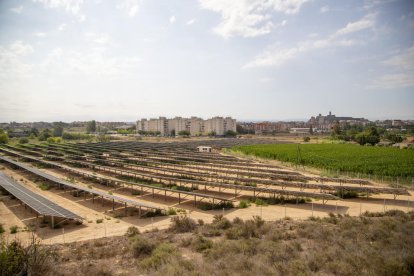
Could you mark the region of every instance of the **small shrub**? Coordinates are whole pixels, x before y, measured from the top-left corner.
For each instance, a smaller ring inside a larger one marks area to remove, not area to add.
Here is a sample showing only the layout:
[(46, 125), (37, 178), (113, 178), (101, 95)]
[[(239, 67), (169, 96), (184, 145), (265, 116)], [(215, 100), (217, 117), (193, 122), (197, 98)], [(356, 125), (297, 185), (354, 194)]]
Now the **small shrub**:
[(141, 261), (141, 266), (146, 269), (156, 269), (162, 265), (168, 262), (172, 258), (177, 255), (177, 253), (176, 249), (172, 244), (168, 243), (161, 243), (155, 248), (150, 256)]
[(37, 186), (42, 190), (49, 190), (50, 188), (50, 186), (44, 183), (42, 183)]
[(103, 219), (96, 219), (96, 223), (99, 224), (103, 222)]
[(204, 224), (204, 220), (200, 219), (197, 220), (198, 224), (198, 225), (203, 226)]
[(134, 226), (130, 226), (127, 230), (125, 235), (128, 237), (132, 237), (140, 234), (140, 232), (138, 228)]
[(191, 246), (195, 251), (200, 252), (204, 251), (204, 250), (212, 248), (213, 244), (213, 243), (211, 240), (207, 239), (200, 235), (196, 235), (196, 236), (193, 240), (192, 238)]
[(250, 206), (250, 202), (246, 200), (242, 200), (239, 202), (239, 206), (237, 207), (242, 208), (246, 208)]
[(2, 224), (0, 224), (0, 234), (4, 233), (5, 232), (4, 228)]
[(332, 194), (334, 195), (341, 198), (346, 199), (354, 198), (358, 198), (359, 194), (357, 192), (353, 191), (338, 191)]
[(132, 252), (134, 256), (135, 257), (139, 257), (151, 254), (155, 247), (155, 243), (152, 241), (141, 236), (134, 236), (130, 241)]
[(176, 210), (173, 208), (168, 208), (167, 213), (168, 216), (175, 215), (177, 214)]
[(261, 227), (265, 224), (265, 221), (261, 218), (263, 217), (257, 216), (253, 216), (253, 220), (256, 226), (256, 227), (260, 228)]
[(309, 142), (310, 141), (310, 137), (306, 136), (307, 137), (303, 137), (303, 141), (305, 142)]
[(27, 137), (21, 137), (19, 140), (19, 144), (25, 144), (29, 143), (29, 141)]
[(233, 220), (233, 224), (242, 224), (243, 222), (243, 220), (241, 218), (237, 217), (236, 216)]
[(11, 226), (9, 229), (11, 234), (14, 234), (18, 232), (18, 226), (14, 225), (15, 226)]
[(267, 204), (263, 199), (259, 198), (258, 197), (255, 201), (256, 206), (266, 206)]
[(186, 216), (175, 216), (177, 217), (172, 217), (171, 220), (172, 223), (169, 228), (171, 231), (180, 233), (189, 232), (195, 229), (196, 228), (196, 224), (194, 220)]
[(230, 221), (222, 215), (215, 215), (213, 220), (213, 224), (215, 228), (220, 229), (227, 229), (231, 227), (232, 225)]

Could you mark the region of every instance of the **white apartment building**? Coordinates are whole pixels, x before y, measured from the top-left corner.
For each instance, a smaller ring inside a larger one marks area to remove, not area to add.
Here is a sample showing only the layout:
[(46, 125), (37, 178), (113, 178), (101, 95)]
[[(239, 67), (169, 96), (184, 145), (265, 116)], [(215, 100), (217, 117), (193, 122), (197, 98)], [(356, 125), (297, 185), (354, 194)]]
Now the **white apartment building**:
[(143, 131), (160, 132), (160, 135), (164, 136), (177, 135), (182, 131), (188, 131), (191, 136), (202, 135), (206, 135), (214, 132), (215, 135), (222, 136), (229, 130), (236, 132), (236, 120), (229, 117), (224, 118), (222, 117), (214, 117), (210, 119), (204, 120), (201, 118), (195, 117), (187, 118), (177, 117), (170, 119), (165, 118), (167, 117), (160, 117), (157, 119), (142, 119), (137, 121), (137, 132)]

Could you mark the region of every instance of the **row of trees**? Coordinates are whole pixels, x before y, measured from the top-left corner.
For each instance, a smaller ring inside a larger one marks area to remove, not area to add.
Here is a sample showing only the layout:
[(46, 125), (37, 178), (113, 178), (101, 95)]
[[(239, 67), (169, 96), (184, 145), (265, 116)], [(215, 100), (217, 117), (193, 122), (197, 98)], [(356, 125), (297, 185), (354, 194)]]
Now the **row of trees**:
[(369, 144), (374, 145), (380, 142), (381, 137), (393, 143), (398, 143), (404, 140), (403, 136), (397, 133), (389, 132), (382, 128), (379, 128), (373, 125), (364, 127), (360, 125), (352, 125), (354, 126), (346, 125), (342, 128), (338, 122), (333, 126), (331, 135), (333, 139), (338, 139), (346, 141), (354, 141), (362, 145)]

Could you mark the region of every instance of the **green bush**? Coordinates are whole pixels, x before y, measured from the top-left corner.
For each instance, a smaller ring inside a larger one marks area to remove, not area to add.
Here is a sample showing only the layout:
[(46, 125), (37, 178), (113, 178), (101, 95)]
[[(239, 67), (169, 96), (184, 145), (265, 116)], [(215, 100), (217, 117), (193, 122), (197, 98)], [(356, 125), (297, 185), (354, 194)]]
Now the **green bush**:
[(171, 231), (179, 233), (189, 232), (195, 229), (196, 227), (196, 222), (192, 219), (186, 216), (177, 216), (171, 218), (171, 222), (172, 222), (169, 228)]
[(131, 238), (130, 243), (134, 258), (150, 255), (154, 249), (156, 245), (154, 242), (144, 237), (135, 235), (135, 236)]
[(38, 185), (38, 189), (39, 188), (42, 190), (50, 190), (50, 186), (44, 183), (42, 183)]
[(215, 228), (220, 229), (227, 229), (231, 227), (232, 225), (230, 221), (222, 215), (214, 215), (214, 218), (212, 223)]
[(359, 196), (359, 194), (357, 192), (353, 191), (338, 191), (332, 194), (334, 195), (341, 198), (345, 199), (354, 198), (358, 198)]
[(29, 143), (29, 141), (27, 137), (21, 137), (19, 140), (19, 144), (25, 144)]
[(250, 206), (250, 202), (247, 200), (242, 200), (239, 202), (239, 206), (237, 207), (242, 208), (246, 208)]
[(204, 250), (212, 248), (213, 244), (213, 243), (211, 240), (207, 239), (200, 235), (196, 235), (195, 238), (192, 239), (191, 246), (193, 249), (194, 250), (198, 252), (203, 252)]
[(156, 269), (165, 264), (177, 255), (177, 251), (174, 245), (173, 245), (169, 243), (160, 243), (152, 252), (151, 256), (148, 257), (142, 260), (140, 264), (143, 268), (148, 269)]
[(11, 234), (14, 234), (18, 232), (18, 229), (19, 227), (15, 225), (13, 227), (12, 225), (9, 229)]
[(306, 136), (307, 137), (303, 137), (303, 141), (305, 142), (309, 142), (310, 141), (310, 137)]
[(9, 140), (9, 138), (7, 134), (8, 133), (0, 133), (0, 144), (7, 144)]
[(263, 206), (267, 205), (266, 201), (260, 198), (256, 198), (255, 203), (257, 206)]
[(103, 223), (103, 219), (96, 219), (96, 223), (98, 224)]
[(168, 208), (167, 213), (168, 216), (175, 215), (177, 214), (176, 210), (173, 208)]
[(134, 226), (130, 226), (127, 230), (125, 235), (128, 237), (133, 237), (140, 234), (140, 232), (138, 228)]

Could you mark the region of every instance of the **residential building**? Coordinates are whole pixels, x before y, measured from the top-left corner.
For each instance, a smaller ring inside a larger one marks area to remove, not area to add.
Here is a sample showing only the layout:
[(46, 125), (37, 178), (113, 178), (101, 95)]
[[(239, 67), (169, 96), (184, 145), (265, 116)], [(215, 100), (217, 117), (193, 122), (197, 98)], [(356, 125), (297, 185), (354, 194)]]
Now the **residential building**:
[(210, 119), (204, 120), (201, 118), (195, 117), (187, 118), (177, 117), (170, 119), (165, 118), (167, 117), (160, 117), (157, 119), (142, 119), (137, 121), (137, 132), (147, 131), (150, 132), (159, 132), (163, 136), (178, 135), (179, 132), (184, 131), (188, 131), (191, 136), (202, 135), (206, 135), (214, 132), (215, 135), (222, 136), (228, 131), (232, 131), (236, 132), (236, 120), (229, 117), (224, 118), (222, 117), (214, 117)]

